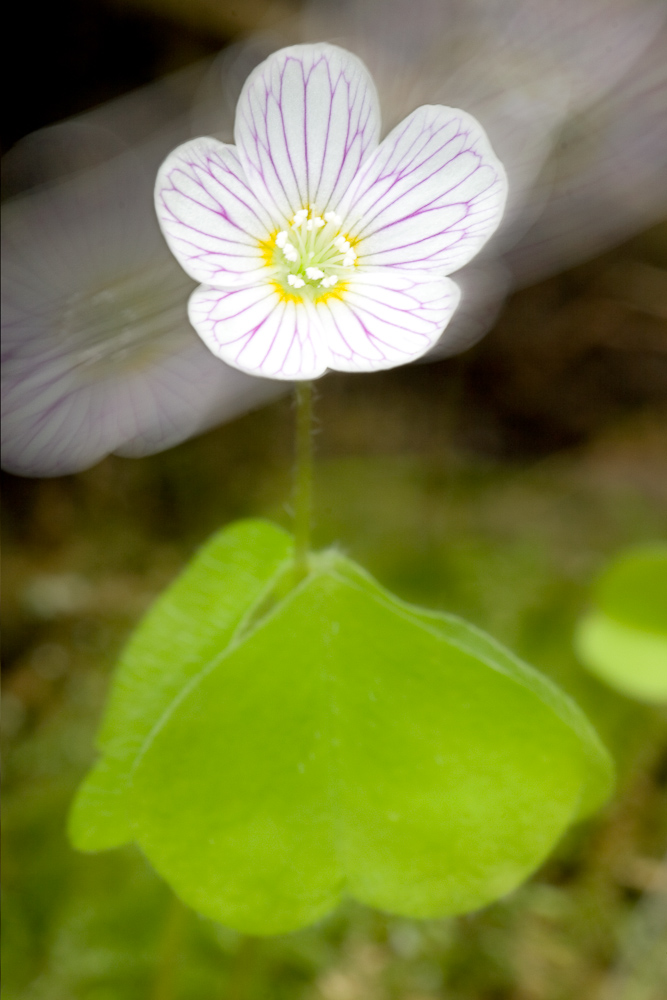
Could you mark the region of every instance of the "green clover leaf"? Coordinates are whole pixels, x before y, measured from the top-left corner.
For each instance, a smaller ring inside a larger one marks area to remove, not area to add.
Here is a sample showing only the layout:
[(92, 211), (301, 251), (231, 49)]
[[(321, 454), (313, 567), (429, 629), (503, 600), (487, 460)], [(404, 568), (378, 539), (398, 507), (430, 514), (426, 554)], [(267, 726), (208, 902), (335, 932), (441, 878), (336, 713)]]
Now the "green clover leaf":
[[(311, 556), (307, 578), (289, 590), (290, 537), (270, 524), (243, 521), (216, 536), (141, 624), (121, 664), (103, 729), (103, 760), (84, 783), (72, 811), (71, 836), (81, 849), (97, 849), (131, 837), (185, 902), (210, 917), (249, 933), (279, 933), (302, 927), (329, 912), (344, 893), (373, 906), (413, 917), (433, 917), (477, 908), (515, 888), (544, 859), (569, 823), (596, 808), (609, 793), (611, 761), (582, 713), (562, 692), (483, 633), (454, 617), (411, 607), (384, 590), (364, 571), (334, 550)], [(162, 678), (156, 656), (165, 664)]]
[(128, 643), (116, 672), (106, 714), (96, 743), (104, 755), (80, 788), (70, 818), (70, 836), (74, 845), (83, 851), (116, 847), (134, 838), (127, 809), (127, 790), (130, 771), (152, 729), (190, 679), (229, 644), (235, 632), (275, 585), (276, 580), (289, 563), (293, 545), (289, 534), (263, 521), (241, 521), (218, 533), (207, 543), (173, 585), (158, 599)]

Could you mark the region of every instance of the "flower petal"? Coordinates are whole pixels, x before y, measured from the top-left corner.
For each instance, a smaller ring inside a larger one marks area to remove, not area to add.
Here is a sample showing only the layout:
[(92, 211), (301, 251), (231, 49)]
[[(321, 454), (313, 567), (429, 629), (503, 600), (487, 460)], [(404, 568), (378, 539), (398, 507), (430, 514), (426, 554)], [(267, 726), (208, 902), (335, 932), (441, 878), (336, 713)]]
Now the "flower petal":
[(159, 171), (155, 191), (156, 210), (160, 225), (170, 248), (186, 272), (197, 280), (223, 287), (233, 287), (256, 280), (258, 272), (267, 265), (261, 244), (279, 226), (252, 191), (246, 179), (236, 149), (211, 138), (202, 137), (183, 144), (168, 156)]
[(28, 476), (49, 476), (69, 474), (90, 466), (104, 457), (110, 449), (105, 437), (106, 429), (96, 425), (90, 419), (89, 409), (93, 388), (76, 384), (67, 365), (61, 362), (23, 371), (15, 365), (3, 365), (1, 434), (2, 438), (2, 468), (14, 474)]
[(362, 264), (439, 269), (443, 274), (458, 270), (475, 255), (497, 227), (502, 215), (507, 189), (504, 169), (495, 156), (484, 132), (476, 120), (463, 111), (439, 106), (424, 106), (416, 110), (388, 135), (366, 164), (349, 197), (348, 218), (355, 220), (348, 232), (360, 241), (356, 248)]
[(410, 362), (424, 354), (437, 342), (455, 310), (460, 296), (458, 286), (448, 278), (428, 272), (395, 268), (371, 268), (358, 271), (341, 296), (332, 296), (317, 304), (318, 317), (323, 327), (325, 340), (331, 354), (330, 367), (340, 371), (375, 371)]
[(313, 303), (287, 296), (269, 283), (262, 285), (224, 291), (208, 286), (201, 286), (192, 293), (188, 309), (190, 321), (202, 339), (214, 354), (233, 367), (257, 376), (285, 380), (317, 378), (329, 367), (329, 353), (325, 345)]
[(367, 156), (376, 148), (379, 139), (380, 117), (377, 91), (368, 70), (357, 57), (335, 46), (323, 43), (288, 47), (277, 52), (255, 69), (246, 82), (238, 103), (235, 127), (235, 138), (247, 176), (253, 185), (262, 184), (285, 217), (290, 218), (301, 208), (313, 204), (320, 212), (335, 209)]

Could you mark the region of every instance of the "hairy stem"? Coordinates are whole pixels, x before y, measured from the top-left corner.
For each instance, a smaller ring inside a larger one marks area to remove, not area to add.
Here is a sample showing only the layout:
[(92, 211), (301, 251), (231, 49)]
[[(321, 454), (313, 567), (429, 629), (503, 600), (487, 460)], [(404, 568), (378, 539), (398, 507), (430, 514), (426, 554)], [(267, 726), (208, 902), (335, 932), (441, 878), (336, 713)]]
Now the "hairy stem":
[(296, 383), (296, 458), (294, 480), (294, 525), (295, 547), (295, 574), (298, 582), (307, 575), (312, 510), (313, 452), (312, 421), (313, 397), (312, 381), (301, 381)]

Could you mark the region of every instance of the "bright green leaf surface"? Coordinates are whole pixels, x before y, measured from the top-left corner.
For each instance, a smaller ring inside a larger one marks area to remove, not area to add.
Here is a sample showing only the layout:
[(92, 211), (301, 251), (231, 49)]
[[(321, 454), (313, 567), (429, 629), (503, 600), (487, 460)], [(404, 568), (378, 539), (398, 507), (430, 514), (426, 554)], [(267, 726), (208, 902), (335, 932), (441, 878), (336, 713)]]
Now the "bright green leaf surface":
[(609, 781), (609, 764), (603, 751), (573, 703), (488, 639), (457, 620), (403, 606), (334, 552), (316, 558), (312, 575), (223, 654), (216, 657), (180, 693), (146, 741), (134, 771), (131, 808), (135, 836), (153, 864), (189, 905), (224, 923), (254, 933), (278, 933), (311, 923), (334, 906), (342, 893), (389, 911), (421, 917), (471, 910), (511, 890), (537, 866), (578, 811), (583, 797), (598, 800)]
[(156, 723), (188, 681), (225, 648), (272, 589), (288, 562), (292, 544), (289, 534), (265, 521), (240, 521), (216, 534), (201, 550), (178, 579), (160, 597), (139, 626), (121, 657), (98, 742), (104, 755), (81, 786), (70, 815), (70, 836), (75, 846), (83, 850), (98, 850), (116, 846), (132, 839), (126, 800), (127, 779), (136, 756)]
[(518, 658), (509, 650), (486, 633), (455, 615), (420, 608), (402, 601), (381, 586), (365, 571), (355, 563), (337, 556), (336, 571), (370, 590), (378, 597), (428, 627), (437, 629), (444, 639), (475, 656), (491, 669), (501, 671), (518, 683), (524, 685), (559, 716), (579, 736), (583, 752), (588, 762), (578, 816), (582, 818), (596, 810), (608, 797), (611, 790), (612, 770), (609, 755), (589, 721), (573, 700), (546, 677)]
[(655, 544), (630, 550), (614, 560), (597, 581), (594, 597), (599, 610), (611, 618), (625, 625), (667, 637), (667, 544)]
[(603, 680), (628, 696), (652, 702), (667, 702), (667, 639), (651, 632), (633, 628), (623, 625), (604, 614), (593, 612), (582, 619), (575, 634), (575, 648), (582, 661)]

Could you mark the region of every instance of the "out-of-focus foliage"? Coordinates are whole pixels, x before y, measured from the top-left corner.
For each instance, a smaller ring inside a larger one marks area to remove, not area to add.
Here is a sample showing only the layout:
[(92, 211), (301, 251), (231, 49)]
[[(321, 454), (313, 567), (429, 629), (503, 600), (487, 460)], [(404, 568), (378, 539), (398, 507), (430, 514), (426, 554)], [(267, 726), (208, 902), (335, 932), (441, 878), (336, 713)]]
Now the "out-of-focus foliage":
[(600, 677), (625, 694), (656, 703), (667, 703), (667, 543), (630, 551), (617, 557), (597, 581), (594, 592), (595, 610), (590, 612), (579, 622), (575, 635), (575, 647), (582, 661)]
[(8, 660), (15, 659), (5, 687), (5, 995), (12, 1000), (72, 995), (83, 1000), (220, 997), (388, 1000), (530, 996), (540, 1000), (616, 995), (658, 1000), (663, 919), (661, 855), (667, 832), (664, 798), (665, 719), (657, 710), (623, 699), (581, 669), (569, 646), (572, 628), (586, 606), (590, 576), (623, 546), (648, 542), (665, 532), (664, 427), (647, 417), (586, 447), (533, 464), (500, 464), (445, 445), (452, 432), (446, 405), (422, 408), (395, 377), (383, 376), (355, 392), (341, 380), (323, 388), (319, 411), (326, 432), (319, 437), (322, 455), (317, 474), (317, 546), (340, 542), (403, 598), (464, 615), (518, 651), (572, 693), (613, 751), (620, 769), (619, 794), (603, 814), (568, 836), (541, 872), (510, 898), (465, 919), (421, 922), (392, 918), (349, 904), (315, 928), (259, 943), (173, 907), (168, 892), (134, 848), (81, 857), (66, 845), (66, 814), (77, 784), (91, 763), (92, 741), (114, 660), (133, 624), (214, 526), (247, 512), (290, 521), (282, 502), (289, 489), (290, 406), (281, 403), (141, 464), (113, 458), (77, 478), (22, 485), (5, 518), (5, 602), (12, 624), (6, 636)]

